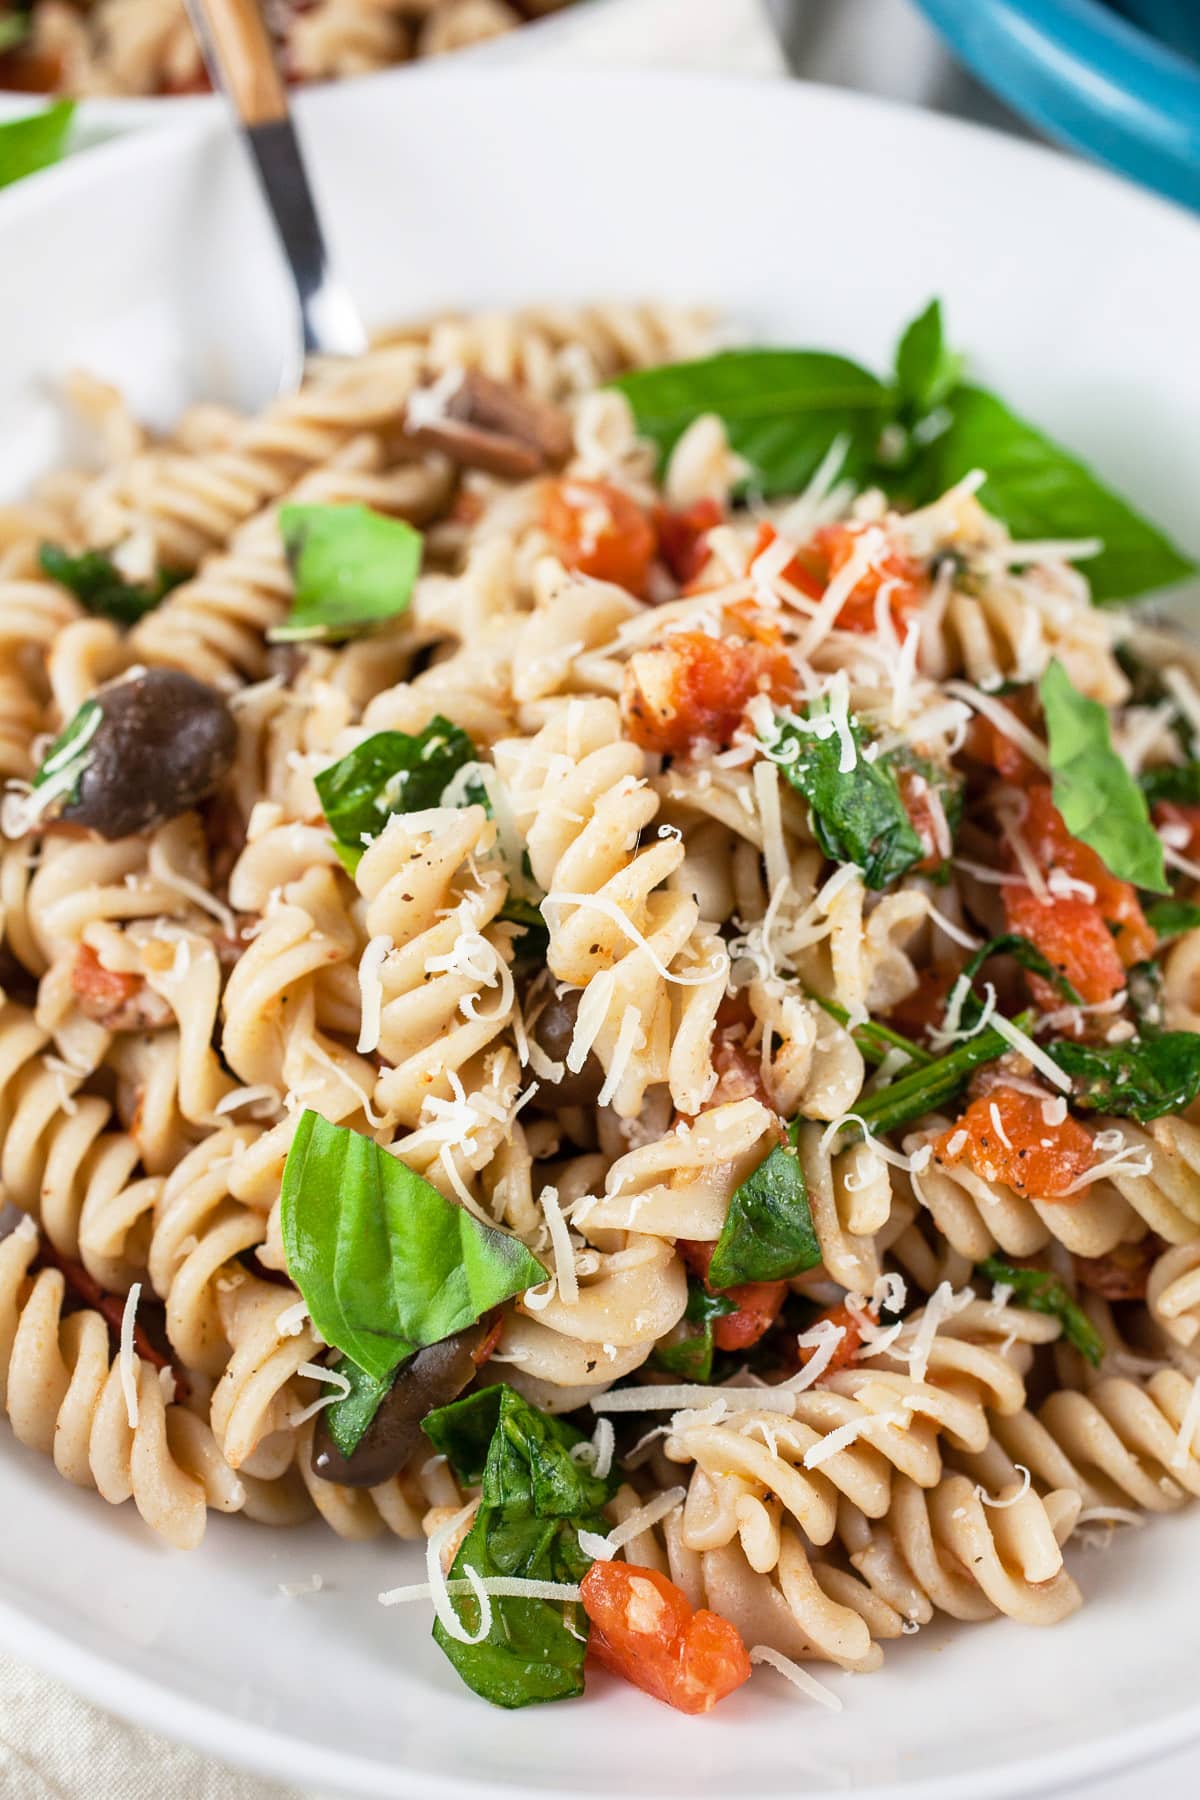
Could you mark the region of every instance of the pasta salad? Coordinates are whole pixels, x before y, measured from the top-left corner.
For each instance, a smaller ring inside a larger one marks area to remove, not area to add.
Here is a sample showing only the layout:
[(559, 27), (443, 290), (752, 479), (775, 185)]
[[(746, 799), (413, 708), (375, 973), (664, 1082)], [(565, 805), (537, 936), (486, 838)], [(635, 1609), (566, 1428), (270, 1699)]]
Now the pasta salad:
[(0, 1241), (0, 1391), (15, 1437), (182, 1549), (199, 1545), (210, 1509), (281, 1527), (319, 1515), (341, 1536), (426, 1540), (425, 1580), (385, 1589), (385, 1605), (433, 1605), (435, 1639), (471, 1689), (506, 1708), (576, 1696), (597, 1662), (686, 1713), (706, 1712), (765, 1662), (822, 1704), (841, 1704), (812, 1664), (865, 1672), (934, 1617), (1054, 1624), (1082, 1602), (1063, 1547), (1200, 1493), (1200, 652), (1123, 602), (1187, 576), (1189, 560), (1086, 467), (966, 376), (934, 302), (904, 333), (887, 378), (827, 351), (716, 349), (703, 316), (632, 305), (441, 320), (312, 369), (302, 390), (252, 418), (202, 404), (156, 440), (95, 380), (72, 382), (103, 466), (49, 476), (0, 531), (0, 984), (0, 1176), (12, 1226)]

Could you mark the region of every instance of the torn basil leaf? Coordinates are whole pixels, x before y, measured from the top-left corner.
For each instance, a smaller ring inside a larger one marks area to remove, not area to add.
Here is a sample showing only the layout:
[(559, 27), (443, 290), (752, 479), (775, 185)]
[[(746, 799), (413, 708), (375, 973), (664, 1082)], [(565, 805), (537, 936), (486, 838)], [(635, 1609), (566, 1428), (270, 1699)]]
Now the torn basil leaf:
[(828, 725), (828, 735), (802, 730), (782, 717), (777, 719), (777, 736), (769, 746), (786, 781), (810, 801), (814, 833), (824, 854), (838, 863), (855, 863), (863, 872), (864, 881), (872, 890), (885, 888), (924, 858), (925, 850), (903, 804), (895, 770), (886, 757), (871, 762), (865, 755), (862, 731), (854, 718), (847, 719), (846, 734), (853, 744), (854, 765), (843, 771), (843, 738), (829, 719), (827, 701), (813, 703), (808, 716)]
[(737, 1310), (736, 1303), (725, 1295), (710, 1293), (704, 1283), (693, 1277), (688, 1282), (688, 1300), (683, 1317), (670, 1333), (656, 1344), (653, 1361), (659, 1366), (689, 1383), (707, 1383), (711, 1380), (714, 1354), (713, 1325), (715, 1321)]
[(1059, 661), (1054, 658), (1039, 683), (1048, 740), (1053, 800), (1069, 832), (1093, 849), (1114, 877), (1160, 894), (1168, 893), (1161, 842), (1150, 820), (1146, 798), (1112, 746), (1108, 709), (1078, 692)]
[(79, 783), (90, 756), (89, 746), (103, 719), (103, 710), (97, 699), (86, 700), (47, 750), (33, 778), (32, 789), (41, 791), (33, 810), (40, 818), (53, 804), (56, 811), (78, 799)]
[(362, 1369), (347, 1355), (330, 1366), (350, 1382), (350, 1390), (324, 1409), (324, 1422), (339, 1452), (346, 1458), (352, 1456), (391, 1388), (395, 1371), (380, 1379)]
[(1072, 1080), (1072, 1104), (1079, 1108), (1125, 1117), (1144, 1125), (1164, 1114), (1183, 1111), (1200, 1093), (1200, 1034), (1180, 1031), (1140, 1036), (1118, 1044), (1093, 1046), (1067, 1040), (1047, 1044), (1048, 1053)]
[(1104, 1355), (1104, 1343), (1084, 1311), (1073, 1299), (1061, 1281), (1050, 1272), (1013, 1265), (993, 1256), (977, 1264), (977, 1273), (993, 1284), (1011, 1287), (1013, 1303), (1030, 1310), (1057, 1318), (1062, 1325), (1064, 1338), (1083, 1354), (1093, 1367), (1099, 1367)]
[(814, 1227), (801, 1163), (793, 1144), (775, 1146), (763, 1161), (735, 1189), (708, 1271), (708, 1285), (718, 1290), (746, 1283), (782, 1280), (818, 1265), (822, 1254)]
[(948, 426), (924, 448), (913, 476), (906, 477), (906, 496), (918, 505), (932, 501), (977, 468), (988, 474), (978, 496), (981, 504), (1005, 524), (1016, 541), (1099, 539), (1103, 548), (1080, 564), (1096, 603), (1129, 599), (1192, 574), (1196, 565), (1077, 459), (983, 388), (958, 384), (947, 398)]
[(446, 786), (461, 768), (478, 760), (477, 749), (464, 731), (438, 714), (416, 735), (392, 730), (376, 733), (315, 777), (316, 790), (345, 866), (351, 874), (362, 856), (365, 839), (377, 837), (393, 814), (423, 810), (440, 804)]
[(595, 1477), (588, 1460), (571, 1454), (588, 1440), (564, 1418), (543, 1412), (505, 1384), (496, 1384), (429, 1413), (421, 1426), (438, 1452), (444, 1455), (463, 1486), (480, 1486), (484, 1506), (512, 1508), (541, 1517), (561, 1517), (600, 1510), (616, 1490), (617, 1476)]
[(0, 124), (0, 189), (54, 164), (64, 155), (75, 106), (73, 101), (62, 101), (40, 111)]
[(749, 486), (763, 495), (795, 494), (807, 484), (837, 437), (845, 438), (846, 452), (841, 473), (857, 479), (866, 477), (887, 412), (888, 390), (876, 377), (846, 358), (820, 351), (749, 349), (725, 351), (708, 359), (628, 372), (613, 382), (631, 404), (639, 435), (655, 443), (663, 465), (685, 430), (702, 414), (716, 414), (722, 420), (730, 447), (749, 464)]
[(291, 505), (280, 508), (279, 525), (294, 584), (294, 599), (287, 619), (266, 633), (271, 642), (311, 639), (339, 640), (390, 620), (408, 607), (421, 562), (423, 540), (420, 532), (403, 520), (379, 514), (362, 505)]
[(283, 1170), (281, 1218), (288, 1273), (306, 1302), (311, 1319), (323, 1338), (381, 1383), (416, 1348), (437, 1342), (470, 1325), (493, 1307), (547, 1278), (546, 1271), (519, 1240), (482, 1224), (369, 1138), (304, 1110)]
[(960, 381), (964, 358), (949, 349), (944, 333), (940, 301), (934, 299), (906, 328), (898, 344), (895, 359), (895, 388), (901, 411), (912, 422), (920, 421), (948, 400)]
[(170, 591), (187, 577), (185, 571), (160, 569), (151, 582), (128, 582), (120, 573), (109, 552), (92, 549), (73, 556), (60, 546), (46, 542), (39, 548), (39, 563), (45, 574), (73, 594), (87, 612), (110, 620), (123, 628), (128, 628), (157, 607)]

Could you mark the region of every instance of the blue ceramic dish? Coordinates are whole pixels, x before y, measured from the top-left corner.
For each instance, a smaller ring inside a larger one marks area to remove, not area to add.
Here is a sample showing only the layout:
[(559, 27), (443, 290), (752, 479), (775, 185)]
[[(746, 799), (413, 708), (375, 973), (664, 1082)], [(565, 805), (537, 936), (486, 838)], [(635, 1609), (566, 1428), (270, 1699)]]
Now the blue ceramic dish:
[(1120, 9), (1101, 0), (916, 0), (920, 7), (973, 72), (1014, 108), (1051, 135), (1200, 212), (1200, 0), (1119, 0)]

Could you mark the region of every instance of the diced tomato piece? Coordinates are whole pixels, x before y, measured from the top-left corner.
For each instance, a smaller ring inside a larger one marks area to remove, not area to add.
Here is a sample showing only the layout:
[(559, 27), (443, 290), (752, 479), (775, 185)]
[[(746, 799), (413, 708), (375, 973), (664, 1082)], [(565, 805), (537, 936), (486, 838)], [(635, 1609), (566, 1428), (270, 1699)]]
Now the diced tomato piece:
[[(832, 1374), (852, 1364), (862, 1343), (861, 1325), (843, 1302), (825, 1310), (812, 1322), (814, 1326), (827, 1321), (839, 1328), (842, 1333), (824, 1373)], [(799, 1349), (800, 1366), (804, 1367), (817, 1352), (818, 1345), (801, 1345)]]
[(88, 1017), (103, 1023), (119, 1016), (124, 1017), (131, 1003), (143, 985), (142, 977), (136, 974), (110, 970), (101, 963), (97, 954), (88, 944), (80, 944), (71, 969), (71, 987), (80, 1004), (80, 1008)]
[(1146, 1297), (1149, 1272), (1162, 1247), (1161, 1241), (1150, 1235), (1136, 1244), (1120, 1244), (1104, 1256), (1088, 1258), (1077, 1255), (1072, 1258), (1075, 1273), (1081, 1286), (1110, 1300), (1140, 1300)]
[[(810, 598), (818, 601), (823, 594), (828, 581), (829, 572), (827, 560), (818, 554), (809, 545), (800, 548), (782, 571), (782, 578)], [(751, 564), (778, 539), (778, 534), (771, 524), (765, 521), (760, 524), (750, 559)]]
[(696, 1240), (678, 1239), (676, 1248), (685, 1264), (693, 1274), (703, 1279), (710, 1293), (721, 1293), (734, 1303), (736, 1310), (713, 1322), (713, 1342), (716, 1348), (726, 1351), (743, 1351), (758, 1342), (774, 1323), (787, 1295), (788, 1285), (786, 1281), (747, 1283), (724, 1289), (713, 1288), (706, 1278), (716, 1244)]
[(644, 590), (655, 549), (655, 531), (634, 499), (609, 483), (571, 477), (545, 483), (542, 494), (541, 523), (563, 562), (583, 574), (613, 583), (639, 596)]
[(698, 576), (709, 556), (707, 535), (724, 517), (722, 509), (715, 499), (701, 499), (685, 509), (675, 510), (660, 506), (654, 510), (654, 523), (657, 534), (659, 555), (679, 585), (684, 588)]
[(1059, 1125), (1046, 1124), (1041, 1098), (1011, 1088), (999, 1087), (972, 1101), (958, 1121), (935, 1142), (935, 1157), (950, 1166), (965, 1158), (985, 1181), (1005, 1184), (1021, 1195), (1044, 1201), (1063, 1199), (1073, 1184), (1095, 1161), (1090, 1134), (1068, 1114)]
[(682, 1590), (657, 1571), (615, 1561), (595, 1561), (581, 1583), (582, 1602), (592, 1625), (589, 1648), (602, 1665), (661, 1701), (687, 1714), (703, 1714), (749, 1679), (752, 1667), (742, 1638), (733, 1623), (708, 1609), (693, 1610)]
[[(902, 551), (890, 548), (859, 579), (840, 610), (835, 623), (838, 630), (871, 635), (876, 629), (876, 598), (886, 582), (888, 605), (896, 631), (903, 635), (908, 619), (922, 604), (927, 594), (927, 581), (921, 565)], [(825, 559), (830, 579), (842, 570), (857, 550), (859, 540), (865, 531), (877, 528), (864, 523), (841, 523), (822, 527), (813, 535), (812, 546), (814, 552)]]
[(1157, 941), (1155, 932), (1148, 925), (1133, 886), (1111, 875), (1096, 852), (1070, 834), (1053, 802), (1051, 787), (1043, 781), (1028, 788), (1028, 809), (1020, 827), (1043, 871), (1048, 875), (1057, 868), (1073, 879), (1088, 884), (1094, 891), (1094, 903), (1102, 919), (1114, 928), (1116, 948), (1125, 968), (1152, 955)]
[[(1096, 905), (1075, 896), (1040, 899), (1028, 888), (1009, 886), (1003, 890), (1008, 929), (1029, 939), (1076, 989), (1086, 1005), (1108, 1001), (1125, 987), (1125, 971), (1111, 932)], [(1050, 982), (1032, 973), (1028, 978), (1035, 1002), (1044, 1010), (1060, 1009), (1065, 1001)]]
[(621, 705), (626, 732), (641, 747), (660, 754), (685, 755), (700, 740), (727, 746), (741, 722), (746, 705), (759, 691), (783, 701), (793, 694), (797, 675), (778, 631), (732, 607), (726, 615), (736, 634), (718, 638), (701, 631), (671, 633), (655, 647), (634, 655), (627, 666)]

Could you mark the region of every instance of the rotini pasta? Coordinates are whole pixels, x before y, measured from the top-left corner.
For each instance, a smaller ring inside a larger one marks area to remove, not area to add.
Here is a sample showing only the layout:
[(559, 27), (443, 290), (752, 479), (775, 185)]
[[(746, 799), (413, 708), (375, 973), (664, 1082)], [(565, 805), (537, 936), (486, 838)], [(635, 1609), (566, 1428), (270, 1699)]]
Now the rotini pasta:
[[(746, 464), (703, 405), (657, 448), (639, 436), (638, 370), (702, 349), (700, 316), (642, 306), (440, 319), (386, 336), (360, 361), (315, 366), (303, 390), (249, 421), (205, 405), (157, 441), (97, 382), (74, 389), (107, 454), (102, 473), (59, 475), (1, 521), (0, 1185), (24, 1220), (0, 1242), (0, 1393), (17, 1437), (181, 1547), (196, 1544), (212, 1507), (278, 1526), (317, 1516), (345, 1538), (427, 1535), (439, 1637), (471, 1684), (497, 1698), (471, 1652), (511, 1602), (531, 1607), (538, 1667), (581, 1671), (587, 1621), (599, 1656), (685, 1710), (703, 1710), (749, 1672), (748, 1654), (865, 1672), (934, 1616), (1054, 1624), (1082, 1601), (1068, 1558), (1073, 1532), (1200, 1495), (1200, 1036), (1195, 1035), (1197, 692), (1165, 642), (1089, 605), (1085, 543), (1014, 543), (964, 479), (915, 510), (840, 478), (835, 446), (800, 494), (743, 507)], [(393, 55), (409, 15), (326, 0), (295, 20), (297, 52), (315, 74)], [(1119, 837), (1077, 806), (1061, 776), (1061, 717), (1090, 738)], [(426, 8), (425, 40), (477, 27), (484, 7)], [(145, 58), (183, 56), (179, 38), (143, 23)], [(702, 1680), (684, 1654), (693, 1627), (718, 1647)]]

